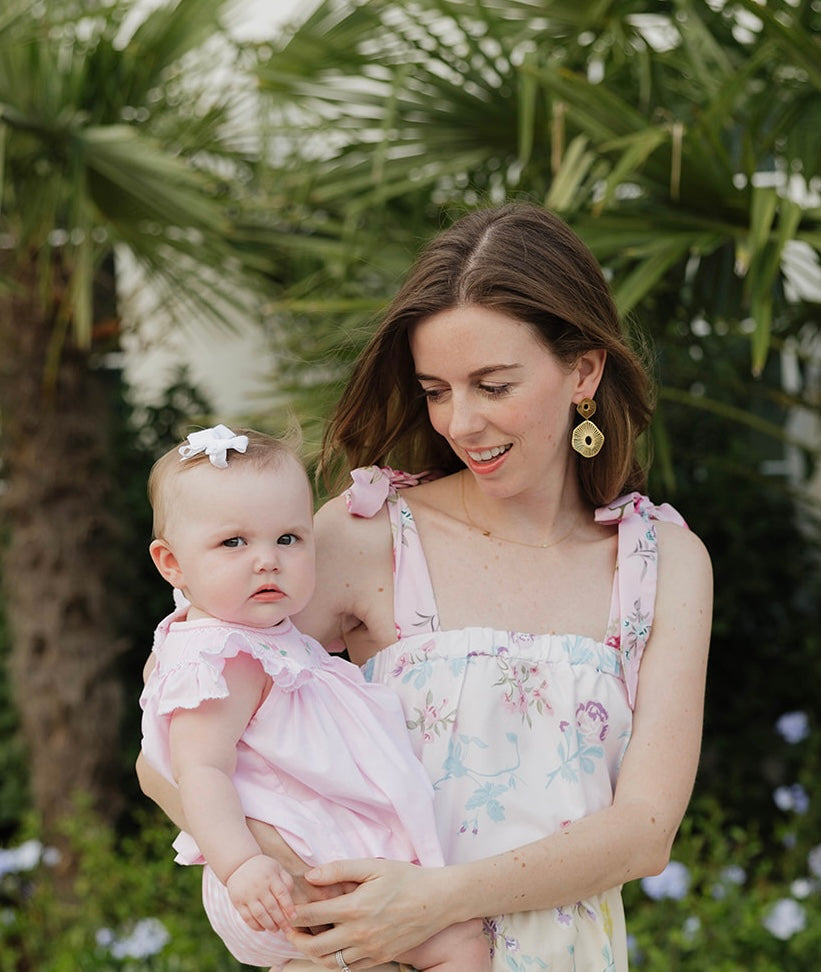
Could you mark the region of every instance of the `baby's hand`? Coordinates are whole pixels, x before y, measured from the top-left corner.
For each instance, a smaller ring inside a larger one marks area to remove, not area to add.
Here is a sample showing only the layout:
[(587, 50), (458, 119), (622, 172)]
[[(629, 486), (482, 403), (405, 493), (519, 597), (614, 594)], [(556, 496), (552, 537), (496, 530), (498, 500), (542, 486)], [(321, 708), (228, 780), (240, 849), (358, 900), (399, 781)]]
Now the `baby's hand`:
[(296, 916), (291, 893), (293, 889), (293, 878), (274, 859), (259, 854), (242, 863), (229, 877), (226, 884), (232, 903), (248, 926), (255, 931), (269, 930), (274, 931), (290, 929)]

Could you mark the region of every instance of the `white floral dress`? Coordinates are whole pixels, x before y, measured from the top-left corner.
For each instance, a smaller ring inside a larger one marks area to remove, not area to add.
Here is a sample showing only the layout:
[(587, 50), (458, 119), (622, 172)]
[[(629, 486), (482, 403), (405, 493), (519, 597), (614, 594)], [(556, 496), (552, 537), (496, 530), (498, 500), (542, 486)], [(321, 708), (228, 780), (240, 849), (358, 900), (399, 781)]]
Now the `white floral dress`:
[[(612, 803), (620, 763), (630, 738), (640, 659), (652, 625), (656, 585), (657, 549), (654, 519), (685, 523), (672, 506), (656, 506), (636, 492), (596, 511), (595, 520), (618, 527), (618, 556), (607, 636), (602, 642), (586, 636), (519, 633), (478, 627), (442, 631), (425, 558), (410, 509), (397, 488), (416, 480), (386, 468), (368, 467), (354, 470), (347, 500), (352, 515), (371, 516), (387, 504), (393, 535), (397, 642), (379, 653), (365, 665), (366, 678), (389, 685), (400, 697), (415, 749), (434, 784), (437, 825), (447, 863), (475, 860), (534, 841)], [(622, 972), (627, 968), (626, 932), (620, 887), (549, 911), (492, 916), (485, 922), (493, 954), (493, 971)]]

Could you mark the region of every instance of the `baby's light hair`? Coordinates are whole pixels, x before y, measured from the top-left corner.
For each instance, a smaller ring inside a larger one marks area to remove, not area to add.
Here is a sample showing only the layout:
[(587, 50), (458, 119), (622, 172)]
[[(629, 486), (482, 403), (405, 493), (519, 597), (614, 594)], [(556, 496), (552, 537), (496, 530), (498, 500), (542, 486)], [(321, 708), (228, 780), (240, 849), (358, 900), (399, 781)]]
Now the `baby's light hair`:
[[(295, 428), (278, 437), (250, 429), (241, 428), (233, 430), (234, 434), (248, 436), (248, 446), (244, 453), (229, 449), (227, 456), (228, 468), (218, 472), (230, 474), (230, 469), (237, 465), (261, 471), (280, 467), (289, 457), (305, 470), (300, 454), (302, 438), (299, 430)], [(153, 465), (149, 475), (147, 487), (149, 502), (153, 511), (153, 538), (163, 538), (166, 529), (172, 502), (170, 487), (177, 477), (190, 470), (211, 462), (209, 456), (204, 452), (185, 459), (180, 456), (179, 448), (187, 443), (183, 441), (162, 455)], [(310, 491), (310, 485), (306, 472), (306, 483)]]

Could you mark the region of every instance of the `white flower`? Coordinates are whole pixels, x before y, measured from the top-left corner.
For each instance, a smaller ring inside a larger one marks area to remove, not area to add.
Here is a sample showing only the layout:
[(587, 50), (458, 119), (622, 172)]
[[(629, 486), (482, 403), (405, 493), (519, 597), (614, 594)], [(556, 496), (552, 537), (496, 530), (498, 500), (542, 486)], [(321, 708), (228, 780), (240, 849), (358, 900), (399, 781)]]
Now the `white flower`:
[(783, 811), (793, 811), (798, 814), (805, 814), (809, 808), (809, 797), (804, 788), (801, 784), (793, 784), (789, 786), (779, 786), (774, 792), (773, 796), (776, 806)]
[(806, 912), (802, 905), (790, 897), (777, 901), (762, 921), (763, 925), (772, 935), (781, 940), (785, 941), (792, 937), (795, 933), (803, 930), (806, 925)]
[(740, 865), (729, 865), (721, 870), (721, 879), (726, 883), (733, 884), (739, 886), (744, 885), (746, 878), (746, 872)]
[(96, 935), (97, 944), (107, 948), (112, 956), (117, 959), (130, 958), (146, 958), (161, 951), (170, 939), (170, 934), (162, 923), (157, 918), (147, 918), (138, 920), (129, 934), (122, 938), (117, 938), (109, 928), (101, 928)]
[(643, 953), (639, 947), (637, 939), (632, 933), (627, 933), (627, 945), (629, 958), (631, 962), (637, 965), (642, 964), (643, 958)]
[(800, 900), (807, 898), (814, 891), (815, 885), (809, 878), (800, 878), (793, 881), (790, 886), (790, 892), (793, 897)]
[(808, 854), (808, 867), (811, 873), (816, 877), (821, 878), (821, 843), (810, 850)]
[(37, 866), (40, 861), (44, 846), (39, 841), (32, 839), (25, 842), (16, 848), (0, 849), (0, 875), (31, 870)]
[(683, 925), (682, 931), (685, 941), (692, 943), (696, 937), (701, 928), (701, 921), (699, 917), (695, 915), (690, 915), (685, 921)]
[(746, 873), (743, 868), (738, 865), (727, 865), (720, 873), (720, 880), (714, 884), (711, 890), (713, 897), (717, 900), (721, 900), (725, 898), (730, 885), (741, 886), (746, 882)]
[(643, 878), (640, 883), (642, 888), (647, 896), (655, 900), (666, 898), (680, 900), (686, 895), (689, 888), (690, 878), (688, 868), (681, 862), (671, 860), (666, 867), (660, 874)]
[(791, 744), (795, 744), (804, 740), (810, 733), (809, 721), (806, 712), (799, 710), (783, 714), (776, 722), (776, 729), (785, 741)]

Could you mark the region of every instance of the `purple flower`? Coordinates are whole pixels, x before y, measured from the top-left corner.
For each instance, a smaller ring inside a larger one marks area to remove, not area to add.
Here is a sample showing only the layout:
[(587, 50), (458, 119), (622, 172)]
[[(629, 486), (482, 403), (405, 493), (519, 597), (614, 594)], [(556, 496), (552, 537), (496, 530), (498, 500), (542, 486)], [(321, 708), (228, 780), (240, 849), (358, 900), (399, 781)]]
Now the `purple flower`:
[(576, 711), (576, 720), (578, 728), (585, 740), (597, 739), (602, 742), (606, 737), (609, 729), (608, 720), (608, 712), (600, 702), (590, 700), (585, 703), (579, 704)]
[(799, 710), (783, 714), (776, 722), (776, 729), (785, 741), (791, 744), (796, 744), (806, 739), (810, 732), (809, 721), (806, 712)]
[(680, 900), (685, 897), (688, 891), (690, 882), (690, 876), (688, 868), (681, 862), (671, 860), (666, 867), (660, 874), (643, 878), (640, 883), (642, 888), (647, 896), (654, 900), (669, 898)]

